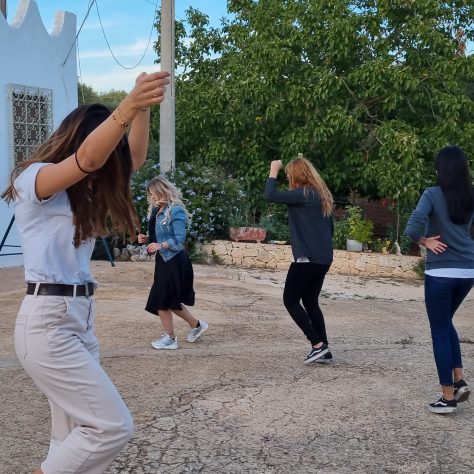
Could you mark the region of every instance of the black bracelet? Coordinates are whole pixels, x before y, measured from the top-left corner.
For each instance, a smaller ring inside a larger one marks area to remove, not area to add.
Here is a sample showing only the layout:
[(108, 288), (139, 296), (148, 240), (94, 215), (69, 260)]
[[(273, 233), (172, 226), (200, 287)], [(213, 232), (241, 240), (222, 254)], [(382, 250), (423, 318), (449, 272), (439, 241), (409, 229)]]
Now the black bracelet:
[(77, 166), (81, 172), (86, 173), (84, 174), (89, 174), (96, 170), (91, 171), (87, 171), (82, 168), (79, 163), (77, 155), (77, 150), (75, 153), (75, 158)]

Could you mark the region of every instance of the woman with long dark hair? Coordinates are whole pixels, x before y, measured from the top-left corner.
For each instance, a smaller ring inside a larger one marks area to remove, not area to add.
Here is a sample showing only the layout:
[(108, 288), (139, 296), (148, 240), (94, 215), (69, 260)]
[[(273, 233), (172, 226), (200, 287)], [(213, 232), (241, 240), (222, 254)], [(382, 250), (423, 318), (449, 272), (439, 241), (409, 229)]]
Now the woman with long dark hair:
[(470, 392), (463, 376), (463, 366), (459, 338), (453, 323), (454, 314), (470, 291), (474, 283), (474, 242), (470, 233), (474, 217), (474, 191), (467, 158), (462, 149), (456, 146), (447, 146), (438, 153), (434, 165), (437, 175), (437, 185), (426, 189), (420, 199), (407, 224), (405, 232), (412, 240), (427, 248), (425, 276), (425, 304), (430, 325), (434, 355), (442, 394), (438, 401), (428, 404), (428, 411), (435, 413), (450, 413), (456, 411), (458, 403), (468, 400)]
[(332, 217), (333, 205), (333, 197), (326, 184), (311, 163), (303, 157), (298, 157), (290, 162), (285, 169), (289, 183), (289, 191), (276, 191), (276, 179), (283, 162), (276, 160), (271, 162), (269, 176), (266, 183), (264, 196), (269, 201), (287, 205), (293, 261), (290, 266), (286, 279), (283, 297), (284, 304), (291, 317), (303, 332), (312, 345), (304, 363), (327, 361), (333, 360), (329, 349), (324, 317), (318, 302), (319, 296), (326, 275), (333, 260), (333, 249), (332, 245), (333, 223)]
[[(15, 349), (22, 366), (49, 401), (52, 419), (51, 438), (48, 455), (35, 474), (72, 473), (102, 474), (133, 434), (133, 420), (117, 390), (99, 364), (98, 344), (94, 331), (95, 316), (93, 296), (97, 285), (90, 272), (89, 263), (96, 237), (107, 235), (109, 221), (116, 230), (134, 235), (138, 226), (138, 219), (132, 203), (129, 183), (132, 172), (144, 163), (148, 147), (149, 125), (149, 108), (162, 102), (165, 85), (169, 83), (167, 72), (140, 74), (133, 89), (112, 113), (105, 106), (98, 104), (80, 106), (69, 114), (50, 137), (37, 149), (32, 158), (19, 164), (13, 171), (10, 185), (1, 197), (14, 203), (16, 220), (22, 243), (27, 291), (17, 317), (15, 329)], [(124, 135), (130, 125), (130, 135)]]

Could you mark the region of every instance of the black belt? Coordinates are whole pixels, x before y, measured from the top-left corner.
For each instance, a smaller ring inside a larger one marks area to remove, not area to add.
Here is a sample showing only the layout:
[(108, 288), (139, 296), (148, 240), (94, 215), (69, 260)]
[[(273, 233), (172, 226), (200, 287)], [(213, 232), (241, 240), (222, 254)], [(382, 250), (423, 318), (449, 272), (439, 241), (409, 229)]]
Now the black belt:
[(94, 284), (90, 282), (89, 283), (80, 285), (59, 284), (51, 283), (28, 283), (26, 295), (39, 295), (72, 297), (75, 296), (79, 297), (82, 296), (92, 296), (94, 293)]

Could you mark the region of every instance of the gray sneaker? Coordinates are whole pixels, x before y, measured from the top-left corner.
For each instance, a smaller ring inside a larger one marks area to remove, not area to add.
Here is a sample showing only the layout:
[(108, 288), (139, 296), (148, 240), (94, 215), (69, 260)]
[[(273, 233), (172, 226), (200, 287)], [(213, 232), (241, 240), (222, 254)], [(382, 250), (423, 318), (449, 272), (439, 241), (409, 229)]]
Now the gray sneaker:
[(311, 352), (309, 353), (304, 362), (306, 364), (315, 361), (320, 358), (324, 356), (325, 354), (329, 352), (328, 345), (324, 343), (323, 342), (319, 348), (312, 348)]
[(315, 360), (312, 361), (315, 363), (320, 363), (327, 364), (332, 362), (333, 361), (333, 357), (331, 352), (329, 351), (321, 357)]
[(205, 322), (201, 320), (199, 320), (199, 326), (196, 328), (190, 330), (187, 337), (187, 342), (191, 342), (192, 343), (194, 342), (206, 332), (208, 328), (208, 324)]
[(152, 347), (158, 350), (161, 349), (170, 350), (177, 349), (178, 347), (178, 341), (176, 336), (173, 340), (168, 334), (164, 334), (160, 339), (156, 340), (151, 343)]

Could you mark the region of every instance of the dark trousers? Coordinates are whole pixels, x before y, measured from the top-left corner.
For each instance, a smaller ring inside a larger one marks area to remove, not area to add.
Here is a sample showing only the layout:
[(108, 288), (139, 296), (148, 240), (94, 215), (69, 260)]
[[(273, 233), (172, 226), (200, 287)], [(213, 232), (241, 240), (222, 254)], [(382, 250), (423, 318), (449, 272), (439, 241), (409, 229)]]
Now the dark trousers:
[(290, 266), (287, 276), (283, 296), (284, 304), (291, 317), (306, 336), (313, 346), (321, 342), (328, 344), (324, 319), (322, 312), (319, 306), (318, 300), (325, 276), (331, 265), (324, 265), (312, 263), (297, 263), (293, 262)]
[(454, 278), (436, 277), (425, 274), (425, 303), (431, 330), (434, 356), (441, 385), (453, 385), (453, 377), (452, 370), (455, 368), (462, 368), (462, 361), (460, 345), (458, 335), (453, 324), (453, 316), (458, 308), (470, 291), (473, 285), (474, 279), (466, 278)]

